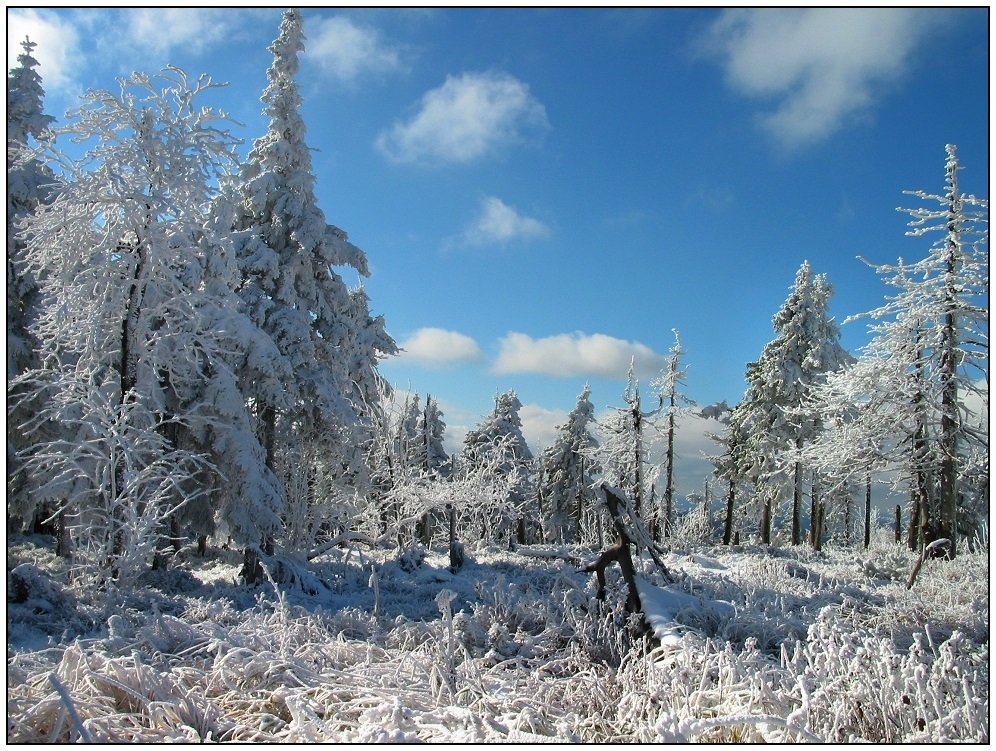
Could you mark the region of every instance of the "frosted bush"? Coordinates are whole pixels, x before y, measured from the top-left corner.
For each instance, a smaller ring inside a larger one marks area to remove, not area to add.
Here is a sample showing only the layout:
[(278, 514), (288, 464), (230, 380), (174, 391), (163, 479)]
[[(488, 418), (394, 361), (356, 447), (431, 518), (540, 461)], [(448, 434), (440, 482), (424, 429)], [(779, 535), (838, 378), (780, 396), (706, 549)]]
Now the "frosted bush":
[(874, 557), (858, 557), (858, 564), (861, 570), (868, 576), (874, 578), (888, 579), (905, 582), (909, 576), (913, 563), (912, 557), (894, 545), (891, 549), (878, 551)]

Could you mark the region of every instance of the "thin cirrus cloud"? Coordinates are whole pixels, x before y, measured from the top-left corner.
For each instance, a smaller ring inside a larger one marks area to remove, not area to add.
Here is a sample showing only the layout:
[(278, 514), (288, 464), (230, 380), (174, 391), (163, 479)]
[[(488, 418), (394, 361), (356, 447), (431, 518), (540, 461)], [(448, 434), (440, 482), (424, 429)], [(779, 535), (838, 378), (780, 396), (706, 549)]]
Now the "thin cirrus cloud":
[(181, 47), (200, 54), (213, 44), (228, 38), (236, 28), (245, 22), (242, 14), (233, 13), (231, 9), (211, 8), (140, 8), (128, 10), (127, 37), (129, 43), (146, 51), (167, 54), (175, 47)]
[(925, 15), (916, 9), (893, 8), (773, 9), (736, 9), (724, 11), (699, 41), (706, 52), (722, 61), (728, 86), (748, 96), (774, 103), (774, 108), (760, 116), (760, 124), (788, 148), (820, 142), (846, 125), (849, 119), (873, 108), (883, 93), (907, 72), (912, 56), (930, 28)]
[(432, 327), (425, 327), (417, 330), (399, 345), (402, 351), (397, 359), (411, 361), (430, 367), (440, 367), (456, 363), (465, 363), (479, 361), (483, 356), (481, 349), (474, 339), (458, 332)]
[(21, 44), (27, 36), (36, 46), (32, 54), (39, 64), (38, 70), (43, 79), (46, 90), (69, 90), (75, 87), (74, 81), (83, 60), (79, 48), (79, 33), (74, 25), (55, 14), (42, 9), (22, 8), (8, 10), (7, 17), (8, 55), (8, 70), (18, 66), (17, 58), (23, 51)]
[(539, 220), (522, 214), (496, 197), (487, 197), (482, 200), (479, 213), (472, 223), (467, 227), (462, 236), (462, 244), (470, 246), (479, 246), (497, 244), (505, 244), (516, 239), (534, 239), (549, 235), (549, 228)]
[(468, 163), (487, 156), (549, 128), (545, 107), (531, 95), (528, 85), (507, 74), (496, 72), (483, 72), (448, 76), (441, 86), (423, 95), (418, 112), (407, 122), (398, 122), (377, 137), (376, 146), (389, 160), (400, 163)]
[(402, 67), (400, 51), (384, 42), (378, 30), (370, 27), (359, 26), (343, 15), (319, 20), (309, 29), (309, 40), (307, 44), (308, 59), (316, 63), (325, 73), (342, 82), (353, 82), (365, 73), (389, 73)]
[(584, 376), (616, 378), (625, 378), (632, 362), (635, 360), (637, 375), (643, 377), (658, 375), (666, 364), (666, 357), (657, 353), (642, 343), (623, 340), (603, 334), (588, 335), (583, 333), (561, 334), (535, 339), (523, 333), (511, 332), (500, 340), (500, 351), (492, 369), (497, 373), (531, 373), (561, 377)]
[[(150, 8), (74, 9), (60, 15), (49, 10), (32, 8), (12, 9), (8, 12), (8, 68), (13, 67), (21, 50), (20, 43), (26, 35), (37, 44), (34, 53), (46, 91), (75, 94), (80, 87), (78, 79), (85, 76), (92, 57), (99, 56), (105, 62), (140, 50), (152, 66), (158, 66), (163, 58), (179, 47), (196, 55), (204, 53), (220, 42), (251, 30), (260, 11), (236, 11), (226, 8)], [(86, 38), (91, 49), (85, 55), (80, 46), (80, 38)]]

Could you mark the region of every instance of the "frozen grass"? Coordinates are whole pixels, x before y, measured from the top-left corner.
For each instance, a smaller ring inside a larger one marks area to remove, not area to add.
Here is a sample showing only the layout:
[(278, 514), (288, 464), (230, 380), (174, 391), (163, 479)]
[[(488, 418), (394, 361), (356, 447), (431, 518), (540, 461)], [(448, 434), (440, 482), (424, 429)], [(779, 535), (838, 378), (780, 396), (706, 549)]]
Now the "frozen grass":
[[(184, 549), (171, 572), (143, 579), (143, 588), (88, 599), (65, 582), (65, 572), (45, 537), (8, 537), (8, 742), (139, 741), (375, 742), (698, 741), (988, 741), (988, 551), (963, 555), (953, 562), (928, 560), (911, 592), (904, 587), (914, 556), (880, 537), (869, 551), (701, 547), (674, 551), (667, 564), (679, 581), (670, 588), (704, 604), (675, 613), (675, 636), (658, 645), (629, 630), (618, 582), (611, 582), (606, 603), (594, 599), (594, 583), (561, 558), (468, 546), (471, 561), (452, 575), (444, 551), (431, 551), (417, 567), (386, 550), (339, 550), (309, 564), (282, 558), (281, 577), (296, 586), (235, 587), (239, 555), (216, 549), (203, 560)], [(641, 579), (663, 586), (651, 562), (636, 561)], [(591, 559), (592, 550), (551, 551)]]

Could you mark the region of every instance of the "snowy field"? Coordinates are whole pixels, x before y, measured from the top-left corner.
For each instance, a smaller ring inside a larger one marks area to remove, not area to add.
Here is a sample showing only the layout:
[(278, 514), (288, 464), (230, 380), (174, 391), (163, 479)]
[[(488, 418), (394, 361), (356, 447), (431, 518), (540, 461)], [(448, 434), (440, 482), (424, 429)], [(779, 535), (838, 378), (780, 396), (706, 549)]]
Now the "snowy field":
[(169, 572), (148, 574), (142, 589), (85, 600), (73, 589), (48, 537), (8, 536), (8, 742), (238, 741), (243, 742), (632, 742), (989, 741), (989, 550), (925, 563), (911, 591), (904, 586), (916, 559), (881, 532), (869, 550), (708, 546), (675, 550), (666, 563), (678, 583), (666, 586), (649, 558), (636, 560), (639, 586), (658, 638), (647, 639), (628, 627), (620, 585), (611, 581), (606, 602), (596, 600), (594, 576), (577, 572), (597, 551), (528, 546), (516, 552), (468, 545), (469, 563), (452, 575), (444, 550), (404, 556), (364, 546), (337, 550), (307, 564), (271, 558), (270, 571), (290, 584), (249, 589), (235, 585), (242, 555), (212, 547), (203, 559), (185, 547)]

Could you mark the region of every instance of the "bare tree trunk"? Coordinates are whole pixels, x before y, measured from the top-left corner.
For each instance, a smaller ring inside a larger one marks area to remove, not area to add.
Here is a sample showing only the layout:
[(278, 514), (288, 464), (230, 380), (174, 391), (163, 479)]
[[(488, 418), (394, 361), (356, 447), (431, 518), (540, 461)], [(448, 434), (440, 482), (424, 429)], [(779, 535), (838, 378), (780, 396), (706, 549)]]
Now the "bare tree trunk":
[(666, 474), (665, 497), (663, 527), (663, 539), (669, 539), (672, 533), (673, 519), (674, 468), (674, 446), (675, 424), (674, 410), (676, 406), (675, 396), (672, 390), (670, 401), (671, 410), (668, 415), (668, 427), (666, 461)]
[(762, 544), (770, 545), (771, 537), (771, 499), (766, 491), (762, 507), (762, 512), (760, 528), (761, 540)]
[(822, 531), (817, 529), (820, 505), (821, 505), (820, 492), (818, 477), (814, 477), (811, 489), (811, 541), (814, 549), (819, 550), (819, 537), (816, 533)]
[(817, 510), (815, 520), (813, 527), (813, 544), (814, 550), (818, 552), (822, 550), (823, 529), (825, 514), (825, 505), (821, 500), (817, 506)]
[(576, 502), (574, 532), (574, 536), (571, 542), (580, 543), (582, 539), (582, 533), (583, 497), (584, 499), (583, 491), (585, 474), (584, 469), (584, 457), (582, 454), (579, 458), (580, 477), (576, 487)]
[(911, 497), (911, 507), (908, 530), (908, 546), (911, 551), (917, 550), (920, 534), (920, 524), (922, 504), (921, 493), (918, 483), (914, 483), (911, 487), (910, 495)]
[(945, 552), (947, 558), (952, 559), (956, 556), (957, 538), (957, 469), (959, 414), (957, 373), (959, 361), (957, 324), (955, 310), (959, 305), (957, 275), (960, 256), (960, 220), (962, 201), (957, 182), (957, 164), (950, 161), (948, 169), (948, 211), (944, 300), (947, 305), (941, 332), (940, 357), (941, 406), (940, 465), (940, 493), (936, 537), (950, 540)]
[(845, 538), (848, 544), (853, 540), (852, 517), (852, 505), (850, 489), (845, 486), (846, 493), (844, 497), (844, 512), (845, 516), (844, 521), (844, 526)]
[(56, 521), (56, 553), (59, 557), (68, 559), (71, 558), (71, 533), (66, 521), (65, 509), (59, 511)]
[(243, 559), (243, 567), (240, 573), (246, 585), (252, 585), (263, 579), (264, 573), (259, 559), (261, 554), (257, 548), (250, 546), (244, 548)]
[(723, 545), (730, 545), (732, 540), (735, 499), (735, 483), (732, 479), (729, 484), (729, 488), (726, 505), (726, 515), (724, 527)]
[(871, 500), (872, 496), (871, 491), (871, 482), (870, 475), (866, 475), (865, 517), (864, 546), (866, 549), (870, 546), (871, 528)]
[(791, 543), (793, 546), (801, 544), (801, 514), (802, 492), (802, 468), (800, 463), (796, 462), (794, 466), (794, 476), (792, 518)]
[(456, 538), (456, 511), (452, 504), (446, 504), (449, 520), (449, 547), (450, 569), (454, 572), (463, 566), (465, 558), (464, 552), (462, 547)]
[(902, 543), (902, 514), (901, 505), (896, 504), (895, 513), (895, 541), (897, 545)]

